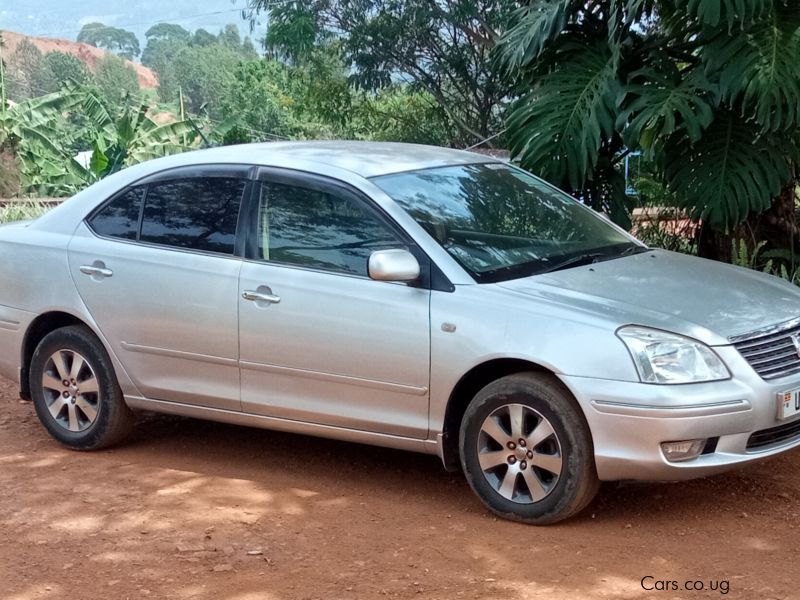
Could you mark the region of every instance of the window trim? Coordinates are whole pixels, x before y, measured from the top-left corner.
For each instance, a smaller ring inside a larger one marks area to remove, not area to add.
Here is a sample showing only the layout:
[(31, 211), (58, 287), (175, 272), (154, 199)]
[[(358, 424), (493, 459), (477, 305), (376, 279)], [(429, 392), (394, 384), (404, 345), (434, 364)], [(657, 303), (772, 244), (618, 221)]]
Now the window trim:
[[(244, 254), (244, 209), (250, 198), (254, 185), (254, 177), (257, 167), (243, 164), (209, 163), (171, 168), (147, 175), (118, 190), (92, 210), (83, 220), (88, 229), (98, 238), (106, 240), (174, 251), (226, 258), (242, 258)], [(198, 178), (214, 178), (243, 179), (245, 183), (238, 211), (234, 236), (233, 253), (228, 253), (175, 246), (140, 240), (146, 202), (152, 184), (175, 180), (189, 180)], [(135, 239), (120, 238), (99, 233), (91, 225), (92, 219), (118, 197), (137, 187), (145, 187), (140, 207)]]
[[(363, 192), (341, 180), (313, 173), (291, 169), (263, 166), (258, 168), (247, 207), (239, 213), (246, 216), (245, 241), (243, 258), (249, 262), (276, 267), (296, 269), (309, 272), (374, 281), (367, 275), (361, 275), (337, 270), (317, 268), (289, 263), (264, 260), (258, 256), (258, 226), (262, 184), (271, 183), (286, 185), (342, 195), (352, 198), (371, 214), (405, 245), (420, 263), (420, 277), (418, 281), (400, 284), (427, 289), (440, 289), (444, 291), (451, 291), (455, 289), (411, 236), (401, 227), (371, 198)], [(441, 287), (432, 288), (431, 281), (436, 280)], [(432, 278), (432, 271), (436, 272)]]
[[(145, 196), (143, 201), (136, 241), (140, 244), (176, 250), (190, 251), (205, 254), (228, 256), (236, 256), (237, 246), (237, 238), (243, 203), (248, 195), (252, 183), (248, 180), (222, 175), (215, 177), (204, 176), (173, 179), (165, 179), (151, 182), (147, 184)], [(182, 246), (142, 239), (145, 212), (147, 208), (147, 201), (151, 194), (153, 187), (161, 185), (180, 184), (197, 180), (210, 180), (212, 179), (222, 179), (238, 181), (243, 183), (238, 209), (236, 216), (233, 235), (233, 240), (230, 246), (230, 252), (226, 252)]]
[[(420, 263), (421, 275), (418, 281), (407, 285), (451, 293), (455, 291), (454, 285), (407, 231), (367, 194), (343, 180), (297, 169), (238, 163), (202, 163), (198, 164), (168, 168), (142, 177), (117, 190), (88, 213), (82, 221), (94, 237), (118, 243), (131, 244), (171, 251), (226, 258), (236, 258), (259, 264), (304, 270), (346, 277), (371, 278), (332, 270), (318, 270), (296, 265), (265, 261), (257, 257), (257, 240), (258, 214), (262, 181), (266, 180), (315, 189), (342, 191), (351, 195), (378, 218), (408, 246), (409, 250)], [(247, 179), (238, 214), (233, 255), (145, 242), (139, 240), (145, 204), (150, 184), (171, 179), (188, 179), (202, 176), (243, 178)], [(145, 186), (135, 240), (103, 235), (94, 230), (90, 223), (94, 216), (120, 195), (138, 186)]]
[[(147, 194), (147, 187), (136, 184), (132, 184), (117, 191), (92, 210), (83, 220), (88, 229), (98, 238), (126, 243), (137, 243), (141, 226), (142, 213)], [(92, 221), (96, 216), (117, 199), (138, 187), (143, 187), (138, 214), (135, 234), (135, 238), (131, 239), (102, 234), (93, 227)]]

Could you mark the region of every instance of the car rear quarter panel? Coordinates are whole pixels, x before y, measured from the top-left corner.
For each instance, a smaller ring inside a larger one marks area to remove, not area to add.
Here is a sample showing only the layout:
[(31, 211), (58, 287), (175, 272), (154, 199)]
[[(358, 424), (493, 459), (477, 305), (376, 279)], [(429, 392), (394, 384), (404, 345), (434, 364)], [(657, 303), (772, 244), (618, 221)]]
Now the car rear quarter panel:
[[(101, 340), (108, 349), (108, 344), (91, 318), (77, 292), (67, 265), (67, 246), (72, 234), (51, 232), (27, 226), (11, 226), (0, 227), (0, 325), (0, 375), (19, 383), (23, 343), (30, 326), (38, 316), (53, 312), (60, 312), (72, 315), (87, 325)], [(135, 388), (112, 352), (111, 356), (123, 391), (134, 394)]]

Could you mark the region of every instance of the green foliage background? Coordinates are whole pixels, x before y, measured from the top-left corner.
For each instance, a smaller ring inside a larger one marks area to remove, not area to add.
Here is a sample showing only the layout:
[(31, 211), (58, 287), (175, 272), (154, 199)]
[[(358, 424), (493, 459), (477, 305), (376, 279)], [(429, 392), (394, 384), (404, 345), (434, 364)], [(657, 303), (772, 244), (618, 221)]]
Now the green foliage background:
[[(627, 200), (619, 188), (597, 188), (596, 183), (618, 173), (625, 154), (640, 151), (651, 165), (653, 178), (665, 186), (689, 216), (724, 235), (738, 235), (740, 227), (748, 223), (765, 235), (796, 239), (799, 232), (794, 215), (794, 195), (800, 139), (800, 3), (788, 0), (627, 0), (612, 1), (531, 0), (522, 4), (499, 44), (501, 58), (516, 82), (520, 97), (508, 116), (510, 147), (525, 166), (588, 200), (594, 207), (619, 215)], [(779, 219), (783, 232), (752, 219), (774, 209), (778, 200), (790, 206)]]
[[(42, 54), (30, 43), (21, 43), (13, 54), (4, 53), (0, 129), (0, 169), (16, 165), (21, 193), (70, 194), (99, 177), (144, 158), (206, 145), (291, 139), (338, 138), (403, 141), (464, 147), (476, 145), (508, 147), (521, 164), (629, 228), (633, 208), (650, 196), (695, 221), (693, 240), (662, 239), (675, 247), (730, 260), (741, 254), (738, 240), (744, 240), (752, 256), (789, 257), (792, 273), (799, 237), (795, 192), (800, 146), (800, 3), (793, 0), (360, 0), (248, 1), (246, 9), (254, 27), (262, 17), (270, 27), (254, 41), (231, 24), (216, 32), (159, 22), (146, 31), (143, 49), (131, 33), (99, 23), (88, 23), (78, 37), (121, 56), (137, 57), (159, 75), (158, 92), (139, 90), (134, 73), (119, 56), (109, 55), (91, 74), (76, 58), (61, 53)], [(627, 195), (622, 165), (630, 154), (640, 155), (646, 170), (638, 199)], [(79, 165), (71, 158), (79, 151), (92, 153), (91, 165)], [(3, 176), (7, 186), (18, 179), (11, 173)]]

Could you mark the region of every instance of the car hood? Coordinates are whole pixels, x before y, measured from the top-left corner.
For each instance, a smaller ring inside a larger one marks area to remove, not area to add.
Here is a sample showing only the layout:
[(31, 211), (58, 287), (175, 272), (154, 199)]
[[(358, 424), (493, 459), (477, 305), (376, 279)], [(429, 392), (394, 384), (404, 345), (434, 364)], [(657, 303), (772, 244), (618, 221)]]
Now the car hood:
[(729, 338), (796, 318), (800, 315), (800, 289), (784, 280), (749, 269), (661, 250), (653, 250), (648, 252), (497, 284), (516, 293), (563, 305), (610, 320), (614, 325), (637, 324), (668, 330), (690, 336), (712, 345), (729, 344)]

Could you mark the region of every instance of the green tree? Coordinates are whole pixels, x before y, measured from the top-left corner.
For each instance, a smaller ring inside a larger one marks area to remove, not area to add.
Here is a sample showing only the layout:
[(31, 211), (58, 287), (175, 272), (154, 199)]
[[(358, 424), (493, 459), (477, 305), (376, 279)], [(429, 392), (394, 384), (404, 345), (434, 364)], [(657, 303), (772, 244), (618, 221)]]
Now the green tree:
[(248, 142), (273, 140), (277, 137), (288, 137), (294, 133), (295, 125), (292, 109), (296, 101), (287, 93), (288, 83), (288, 74), (285, 66), (273, 61), (256, 61), (240, 62), (220, 100), (219, 107), (221, 116), (235, 117), (236, 126), (227, 136), (226, 141)]
[(204, 47), (207, 46), (211, 46), (216, 44), (218, 40), (214, 35), (210, 33), (206, 30), (201, 28), (201, 29), (196, 30), (192, 38), (192, 45)]
[(157, 69), (162, 62), (172, 60), (179, 51), (191, 42), (191, 33), (179, 25), (166, 23), (160, 23), (151, 27), (145, 32), (146, 44), (141, 56), (141, 63), (150, 68)]
[(35, 80), (36, 86), (41, 93), (49, 93), (57, 91), (69, 83), (84, 84), (90, 82), (91, 76), (83, 61), (73, 55), (57, 51), (51, 51), (43, 56), (42, 67)]
[(456, 143), (475, 142), (499, 131), (504, 102), (509, 92), (501, 70), (491, 57), (498, 31), (504, 29), (515, 2), (511, 0), (453, 0), (448, 2), (425, 0), (357, 0), (353, 1), (313, 0), (309, 2), (274, 3), (269, 0), (247, 0), (251, 18), (263, 11), (268, 12), (269, 23), (266, 44), (273, 53), (296, 62), (316, 47), (333, 39), (341, 39), (346, 63), (354, 66), (353, 79), (361, 87), (374, 90), (390, 86), (402, 79), (433, 97), (458, 128)]
[(218, 43), (228, 48), (237, 52), (241, 50), (242, 40), (238, 28), (235, 24), (227, 24), (218, 36)]
[(447, 116), (432, 96), (424, 92), (416, 92), (406, 85), (397, 85), (392, 87), (382, 89), (378, 94), (369, 94), (355, 102), (352, 129), (355, 137), (379, 141), (393, 141), (437, 145), (446, 145), (452, 134)]
[(173, 60), (176, 87), (181, 90), (191, 112), (199, 114), (205, 110), (212, 118), (219, 119), (225, 118), (220, 109), (220, 100), (232, 84), (235, 72), (241, 60), (240, 54), (215, 43), (208, 46), (191, 46), (183, 48)]
[(108, 55), (98, 61), (94, 74), (95, 83), (109, 103), (113, 105), (122, 105), (125, 98), (138, 98), (140, 91), (137, 74), (132, 65), (121, 58), (116, 56)]
[(253, 44), (252, 40), (249, 36), (244, 38), (241, 48), (241, 53), (244, 59), (249, 60), (256, 60), (259, 56), (258, 52)]
[(23, 101), (43, 94), (38, 88), (38, 82), (44, 68), (43, 57), (39, 49), (27, 39), (23, 39), (17, 46), (14, 52), (10, 57), (6, 76), (8, 83), (6, 90), (7, 97), (16, 101)]
[[(703, 219), (705, 239), (699, 250), (706, 255), (723, 255), (731, 245), (727, 239), (746, 219), (774, 244), (787, 246), (800, 235), (794, 216), (794, 194), (800, 122), (800, 4), (783, 0), (630, 0), (614, 1), (530, 0), (515, 13), (513, 23), (500, 42), (500, 52), (511, 73), (518, 78), (521, 97), (508, 119), (510, 145), (524, 166), (585, 198), (593, 207), (608, 210), (618, 222), (626, 222), (619, 165), (626, 152), (640, 150), (653, 165), (660, 180), (694, 219)], [(756, 217), (767, 210), (769, 218)]]
[(177, 79), (174, 66), (174, 59), (180, 51), (191, 43), (192, 37), (191, 33), (179, 25), (164, 23), (160, 23), (147, 30), (145, 34), (147, 42), (142, 55), (142, 64), (154, 70), (158, 76), (159, 84), (159, 94), (162, 100), (169, 102), (175, 100), (179, 93)]
[(289, 71), (292, 93), (296, 100), (294, 108), (296, 117), (300, 123), (304, 124), (304, 136), (309, 137), (349, 137), (348, 125), (353, 115), (354, 94), (348, 80), (348, 73), (342, 52), (341, 45), (335, 42), (327, 42), (305, 56), (302, 62), (291, 67)]
[(140, 54), (140, 48), (138, 39), (134, 33), (97, 22), (92, 22), (83, 26), (77, 37), (77, 41), (97, 47), (104, 48), (119, 55), (124, 58), (131, 60)]

